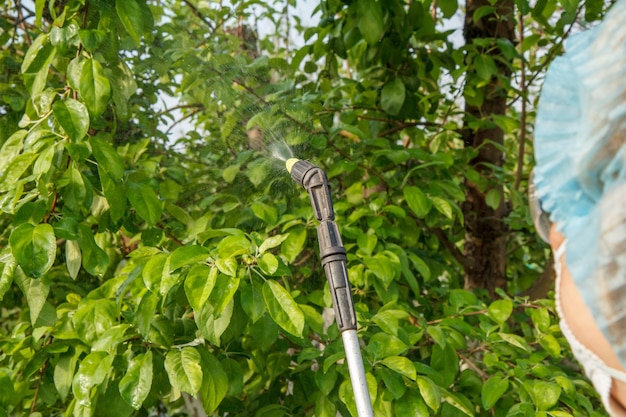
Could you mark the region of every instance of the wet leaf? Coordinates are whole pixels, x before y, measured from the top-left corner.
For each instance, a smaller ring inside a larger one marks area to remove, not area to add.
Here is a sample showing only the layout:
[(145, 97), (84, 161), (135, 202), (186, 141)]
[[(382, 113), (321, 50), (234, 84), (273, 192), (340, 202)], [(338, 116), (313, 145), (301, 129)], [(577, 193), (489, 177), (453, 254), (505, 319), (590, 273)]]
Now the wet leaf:
[(56, 101), (53, 106), (53, 112), (56, 119), (64, 130), (73, 141), (79, 141), (86, 135), (89, 127), (89, 114), (87, 108), (80, 102), (70, 98), (68, 98), (62, 101)]
[(371, 45), (377, 44), (381, 38), (384, 32), (383, 12), (381, 0), (359, 0), (358, 4), (358, 26), (361, 33), (366, 42)]
[(144, 354), (139, 354), (130, 360), (128, 370), (120, 382), (119, 389), (122, 398), (135, 409), (139, 410), (150, 392), (152, 386), (153, 376), (153, 356), (151, 351), (148, 351)]
[(52, 266), (56, 257), (56, 240), (52, 226), (48, 224), (40, 224), (36, 226), (29, 223), (24, 223), (15, 228), (10, 236), (9, 241), (14, 258), (25, 274), (31, 277), (38, 278), (47, 272)]
[(486, 381), (484, 383), (481, 390), (481, 397), (484, 410), (490, 410), (508, 389), (509, 385), (508, 379), (504, 379), (500, 376), (496, 375), (491, 377)]
[(415, 214), (419, 218), (423, 218), (427, 215), (430, 210), (432, 206), (431, 202), (421, 189), (417, 187), (413, 186), (406, 186), (403, 190), (404, 196), (409, 207)]
[(290, 293), (279, 284), (272, 280), (267, 280), (263, 286), (263, 295), (270, 315), (277, 324), (287, 332), (297, 337), (302, 337), (302, 333), (304, 329), (304, 314), (292, 297)]
[(186, 348), (170, 350), (167, 354), (165, 361), (165, 368), (169, 377), (170, 381), (175, 388), (181, 391), (194, 395), (198, 393), (202, 385), (203, 377), (203, 371), (201, 365), (201, 357), (199, 352), (193, 347), (184, 347)]
[(91, 115), (95, 117), (100, 116), (105, 110), (111, 95), (111, 88), (109, 80), (105, 75), (101, 65), (96, 59), (85, 59), (80, 66), (80, 76), (78, 89), (85, 104)]
[(391, 81), (387, 82), (382, 89), (381, 94), (381, 105), (384, 111), (385, 111), (391, 115), (398, 115), (405, 101), (406, 91), (404, 84), (400, 78), (396, 78)]

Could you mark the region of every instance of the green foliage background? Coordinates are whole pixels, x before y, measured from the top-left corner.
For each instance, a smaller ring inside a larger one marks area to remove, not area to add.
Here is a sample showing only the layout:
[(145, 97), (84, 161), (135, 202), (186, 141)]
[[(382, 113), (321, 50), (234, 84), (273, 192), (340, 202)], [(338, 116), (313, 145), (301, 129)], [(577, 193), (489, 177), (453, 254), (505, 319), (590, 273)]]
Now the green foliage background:
[[(356, 416), (341, 338), (334, 324), (329, 325), (330, 297), (318, 259), (314, 220), (306, 193), (295, 186), (273, 154), (285, 157), (287, 143), (297, 155), (322, 166), (331, 180), (337, 218), (346, 245), (369, 388), (377, 416), (605, 416), (594, 393), (573, 360), (558, 327), (552, 301), (521, 297), (550, 261), (547, 246), (536, 239), (525, 202), (526, 180), (532, 161), (529, 139), (537, 90), (546, 67), (570, 32), (599, 19), (607, 7), (601, 0), (517, 2), (513, 24), (522, 26), (517, 43), (488, 38), (461, 46), (451, 25), (464, 10), (456, 1), (324, 0), (316, 8), (321, 24), (307, 29), (290, 16), (296, 0), (213, 2), (185, 0), (36, 0), (32, 5), (12, 0), (0, 7), (0, 299), (0, 416), (109, 416), (188, 415), (195, 400), (212, 416)], [(479, 187), (490, 206), (508, 205), (507, 284), (494, 299), (487, 292), (463, 290), (464, 188), (467, 180)], [(462, 144), (463, 99), (478, 106), (484, 98), (482, 87), (494, 81), (509, 100), (507, 115), (473, 120), (473, 129), (494, 125), (505, 131), (505, 163), (484, 176), (469, 164), (476, 151)], [(278, 33), (257, 40), (252, 24), (261, 19), (275, 23)], [(492, 3), (479, 7), (472, 18), (502, 20)], [(286, 33), (299, 32), (305, 44), (295, 48)], [(501, 65), (511, 68), (511, 78), (497, 75)], [(520, 142), (527, 144), (518, 173)], [(172, 133), (179, 126), (194, 126), (182, 135)], [(485, 50), (499, 50), (497, 59)]]

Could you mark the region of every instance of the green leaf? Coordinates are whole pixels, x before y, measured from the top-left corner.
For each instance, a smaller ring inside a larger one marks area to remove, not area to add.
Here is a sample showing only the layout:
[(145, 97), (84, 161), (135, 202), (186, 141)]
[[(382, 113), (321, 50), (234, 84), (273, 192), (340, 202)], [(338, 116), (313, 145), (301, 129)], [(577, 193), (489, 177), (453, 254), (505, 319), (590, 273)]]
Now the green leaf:
[(210, 296), (208, 304), (210, 304), (212, 313), (218, 315), (222, 313), (227, 306), (232, 300), (234, 295), (239, 287), (240, 279), (233, 277), (227, 276), (223, 274), (219, 274), (217, 278), (216, 283)]
[(414, 186), (406, 186), (403, 190), (404, 197), (409, 207), (415, 214), (419, 218), (423, 218), (427, 215), (430, 210), (432, 206), (431, 202), (421, 189)]
[(560, 0), (559, 2), (563, 7), (566, 13), (567, 13), (572, 16), (576, 15), (576, 11), (578, 6), (578, 2), (574, 0)]
[(380, 326), (382, 330), (389, 334), (398, 335), (399, 325), (398, 321), (401, 319), (406, 319), (408, 316), (408, 312), (401, 310), (384, 310), (378, 312), (372, 319), (376, 324)]
[(116, 150), (107, 142), (97, 137), (90, 137), (89, 142), (91, 146), (92, 152), (98, 163), (99, 168), (108, 174), (110, 178), (117, 182), (121, 181), (124, 173), (124, 164), (122, 159)]
[(106, 252), (97, 245), (92, 232), (86, 224), (79, 224), (79, 238), (78, 240), (81, 246), (83, 266), (87, 272), (95, 276), (102, 276), (107, 270), (109, 263), (109, 258)]
[(14, 274), (16, 266), (15, 260), (13, 256), (8, 253), (0, 263), (0, 301), (2, 301), (6, 293), (10, 288), (14, 278)]
[(427, 328), (427, 332), (439, 346), (444, 347), (446, 346), (446, 337), (443, 330), (438, 326), (428, 326)]
[(82, 263), (82, 256), (80, 246), (77, 241), (73, 240), (66, 240), (65, 245), (65, 251), (66, 265), (69, 273), (72, 279), (76, 279)]
[(561, 358), (561, 346), (555, 336), (551, 334), (545, 334), (539, 338), (539, 343), (549, 354), (555, 358)]
[(398, 115), (405, 101), (406, 91), (404, 84), (400, 78), (395, 78), (395, 79), (386, 83), (382, 89), (381, 94), (381, 105), (384, 111), (391, 115)]
[(61, 51), (64, 53), (68, 51), (70, 47), (78, 45), (79, 40), (78, 36), (79, 26), (75, 22), (71, 22), (64, 27), (53, 26), (50, 31), (50, 42)]
[(14, 279), (22, 291), (26, 298), (29, 309), (31, 324), (34, 326), (38, 319), (43, 309), (50, 290), (50, 286), (46, 279), (35, 279), (25, 276), (23, 271), (20, 269), (16, 269), (14, 275)]
[(52, 266), (56, 257), (56, 239), (53, 228), (48, 224), (40, 224), (36, 226), (26, 223), (20, 225), (14, 229), (10, 236), (9, 241), (13, 255), (17, 263), (28, 276), (38, 278), (47, 272)]
[(490, 410), (508, 389), (509, 387), (509, 383), (508, 379), (505, 379), (500, 376), (496, 375), (491, 377), (486, 381), (484, 383), (481, 390), (481, 396), (483, 408), (486, 410)]
[(196, 323), (200, 334), (208, 341), (213, 344), (219, 346), (221, 345), (221, 337), (231, 324), (233, 313), (235, 303), (231, 296), (218, 313), (209, 302), (202, 307), (200, 311), (196, 311), (194, 317)]
[(480, 79), (486, 82), (490, 81), (492, 77), (496, 74), (498, 70), (494, 60), (488, 55), (475, 55), (474, 59), (474, 63), (475, 69), (477, 74)]
[(104, 196), (105, 196), (109, 206), (109, 212), (111, 219), (115, 222), (120, 221), (125, 215), (127, 206), (126, 193), (122, 183), (114, 180), (108, 173), (104, 171), (101, 164), (99, 164), (98, 171)]
[(495, 188), (488, 191), (485, 197), (485, 203), (490, 207), (495, 210), (496, 209), (500, 206), (501, 198), (501, 192), (499, 189)]
[(429, 267), (424, 260), (423, 260), (416, 255), (410, 253), (409, 259), (413, 265), (422, 276), (426, 282), (430, 281), (431, 277), (431, 272)]
[(142, 16), (144, 11), (140, 6), (137, 0), (116, 0), (116, 11), (124, 27), (134, 42), (137, 48), (141, 42), (141, 37), (144, 27), (144, 20)]
[(287, 332), (297, 337), (302, 337), (302, 333), (304, 329), (304, 314), (292, 297), (290, 293), (279, 284), (272, 280), (267, 280), (263, 286), (263, 295), (270, 315), (277, 324)]
[(411, 361), (408, 358), (400, 356), (391, 356), (383, 359), (382, 364), (404, 376), (414, 381), (415, 381), (417, 376), (415, 367)]
[(533, 350), (524, 339), (524, 338), (518, 335), (500, 332), (498, 335), (501, 339), (512, 345), (529, 353), (533, 351)]
[(221, 272), (226, 275), (233, 277), (237, 277), (237, 272), (238, 266), (237, 259), (233, 256), (226, 258), (219, 258), (215, 260), (215, 264), (219, 270)]
[[(153, 325), (158, 323), (154, 320), (155, 316), (155, 312), (159, 301), (159, 297), (155, 292), (147, 291), (142, 298), (137, 308), (135, 318), (136, 325), (142, 337), (147, 340), (152, 338)], [(159, 330), (157, 327), (157, 336), (160, 334)], [(162, 338), (159, 342), (163, 342), (166, 338)], [(162, 345), (167, 346), (167, 343), (162, 343)]]
[(46, 0), (36, 0), (35, 5), (35, 25), (37, 26), (41, 26), (41, 22), (43, 14), (44, 7), (46, 6)]
[(294, 262), (303, 249), (306, 241), (307, 233), (306, 229), (302, 228), (295, 230), (290, 230), (285, 240), (281, 246), (281, 254), (290, 262)]
[(35, 40), (29, 48), (22, 63), (21, 69), (23, 76), (24, 84), (30, 92), (31, 96), (35, 96), (44, 90), (50, 65), (56, 54), (56, 48), (50, 43), (48, 34), (41, 34)]
[(193, 266), (185, 278), (184, 287), (185, 293), (190, 304), (194, 310), (199, 310), (207, 301), (212, 292), (216, 282), (218, 274), (218, 268), (211, 268), (206, 265), (198, 264)]
[(315, 372), (315, 381), (320, 390), (323, 395), (330, 395), (334, 388), (336, 384), (338, 377), (337, 367), (329, 368), (327, 372)]
[(538, 410), (544, 411), (550, 409), (556, 405), (561, 395), (561, 387), (556, 383), (537, 380), (528, 382), (532, 384), (532, 389), (531, 393), (535, 404)]
[(103, 332), (92, 346), (92, 351), (104, 351), (115, 355), (117, 347), (121, 344), (125, 342), (129, 339), (134, 338), (135, 334), (129, 335), (127, 333), (131, 326), (125, 323), (123, 324), (118, 324), (108, 328)]
[(259, 254), (261, 255), (265, 253), (268, 249), (274, 248), (280, 245), (287, 239), (289, 235), (275, 235), (267, 238), (259, 247)]
[(373, 335), (367, 345), (367, 351), (376, 359), (382, 359), (388, 357), (401, 355), (407, 352), (409, 346), (398, 337), (381, 332)]
[(219, 258), (225, 258), (242, 254), (246, 254), (251, 252), (251, 243), (245, 236), (241, 235), (237, 235), (233, 236), (228, 236), (221, 240), (217, 246)]
[(106, 38), (106, 32), (102, 30), (94, 29), (80, 29), (78, 33), (80, 41), (83, 47), (87, 50), (92, 51), (98, 48)]
[(278, 270), (279, 264), (278, 259), (271, 253), (264, 253), (258, 260), (258, 264), (262, 271), (267, 275), (271, 276)]
[(193, 264), (206, 261), (208, 257), (208, 250), (204, 247), (197, 245), (189, 245), (177, 248), (170, 256), (170, 263), (169, 261), (170, 272), (172, 272), (187, 265)]
[(383, 382), (387, 390), (390, 392), (394, 399), (400, 399), (404, 395), (407, 390), (407, 387), (403, 378), (399, 373), (391, 371), (390, 369), (384, 368), (380, 368), (377, 373), (379, 378)]
[(229, 166), (222, 171), (222, 177), (226, 182), (231, 183), (235, 180), (236, 176), (240, 171), (240, 165), (237, 164)]
[(193, 347), (186, 347), (179, 350), (177, 349), (171, 350), (167, 353), (165, 361), (165, 368), (169, 377), (171, 385), (182, 392), (196, 395), (202, 386), (203, 378), (203, 371), (201, 365), (201, 354)]
[(457, 0), (439, 0), (438, 5), (443, 14), (444, 19), (445, 18), (451, 18), (456, 12), (458, 8), (458, 5)]
[(76, 332), (81, 339), (88, 344), (94, 344), (98, 338), (102, 336), (107, 330), (113, 327), (116, 323), (117, 308), (113, 301), (105, 299), (83, 299), (72, 318)]
[(38, 156), (36, 152), (29, 152), (19, 155), (13, 159), (0, 175), (0, 192), (15, 189), (16, 184), (23, 174), (27, 171)]
[[(432, 357), (430, 361), (430, 365), (437, 373), (441, 382), (441, 386), (450, 386), (457, 378), (459, 370), (459, 360), (457, 352), (450, 342), (443, 347), (437, 344), (432, 347)], [(450, 333), (450, 337), (455, 333)]]
[(371, 234), (361, 233), (357, 239), (357, 244), (360, 252), (367, 254), (368, 256), (372, 254), (378, 242), (378, 239), (376, 235), (372, 233)]
[[(339, 389), (339, 397), (343, 403), (347, 406), (352, 416), (357, 416), (357, 411), (356, 404), (354, 396), (354, 392), (350, 379), (346, 379), (341, 385)], [(365, 377), (366, 377), (367, 386), (370, 396), (372, 404), (376, 404), (377, 392), (377, 387), (378, 383), (375, 377), (370, 373), (366, 373)]]
[(537, 330), (543, 333), (548, 332), (550, 327), (551, 323), (550, 315), (548, 309), (544, 307), (540, 308), (529, 309), (528, 313), (533, 322), (534, 325)]
[(229, 378), (222, 365), (214, 356), (207, 351), (203, 351), (201, 357), (202, 357), (203, 379), (200, 394), (205, 412), (209, 415), (212, 415), (227, 394), (229, 386)]
[(429, 408), (430, 408), (435, 412), (437, 412), (441, 404), (441, 392), (439, 388), (430, 378), (423, 376), (417, 376), (417, 382), (421, 396)]
[(165, 262), (164, 267), (162, 271), (161, 279), (159, 287), (159, 294), (166, 298), (171, 289), (175, 288), (181, 279), (181, 275), (178, 273), (174, 273), (170, 272), (171, 268), (169, 266), (170, 258), (168, 257)]
[(154, 190), (148, 184), (141, 182), (134, 182), (130, 180), (126, 183), (127, 196), (131, 204), (136, 210), (138, 215), (147, 222), (150, 226), (154, 226), (160, 219), (162, 212), (162, 203), (158, 198)]
[(484, 6), (480, 6), (474, 10), (473, 17), (472, 17), (475, 23), (484, 17), (495, 13), (497, 11), (496, 7), (489, 5), (482, 5)]
[(513, 304), (511, 300), (507, 299), (503, 299), (492, 302), (488, 309), (488, 316), (498, 323), (503, 324), (509, 318), (512, 313), (513, 309)]
[(359, 30), (368, 44), (373, 45), (377, 44), (382, 37), (384, 32), (383, 10), (380, 0), (359, 0), (357, 4), (358, 8), (358, 24)]
[[(110, 80), (112, 92), (112, 96), (115, 107), (116, 115), (123, 121), (128, 121), (132, 115), (132, 109), (130, 99), (135, 93), (137, 89), (137, 85), (135, 81), (134, 76), (131, 70), (121, 59), (116, 67), (111, 68), (111, 75)], [(100, 31), (92, 31), (98, 33), (99, 35)]]
[(431, 199), (432, 203), (436, 210), (443, 214), (449, 219), (453, 219), (453, 212), (452, 207), (448, 201), (442, 198), (438, 197), (431, 197)]
[(59, 359), (54, 369), (54, 375), (53, 377), (55, 386), (62, 400), (65, 400), (70, 391), (78, 360), (78, 354), (73, 352), (68, 352), (60, 355)]
[(272, 225), (276, 223), (278, 218), (278, 213), (276, 208), (272, 206), (263, 203), (255, 202), (251, 206), (253, 212), (254, 212), (255, 216), (264, 221), (269, 225)]
[(255, 281), (253, 281), (248, 285), (242, 286), (241, 293), (241, 304), (244, 311), (249, 316), (253, 323), (259, 320), (263, 316), (266, 311), (266, 306), (263, 298), (262, 285)]
[(326, 395), (321, 394), (317, 396), (315, 407), (315, 417), (336, 417), (337, 413), (337, 409), (333, 401)]
[(375, 276), (380, 279), (385, 287), (386, 288), (391, 284), (396, 276), (396, 269), (392, 261), (388, 257), (384, 255), (379, 253), (372, 257), (366, 257), (362, 259), (366, 267), (373, 272)]
[(142, 276), (145, 286), (150, 290), (156, 292), (160, 285), (166, 268), (166, 264), (169, 256), (161, 252), (153, 255), (146, 263), (142, 271)]
[(84, 103), (92, 116), (96, 117), (101, 115), (105, 110), (111, 95), (111, 88), (109, 80), (105, 75), (101, 65), (96, 59), (85, 59), (80, 68), (79, 91)]
[(426, 405), (420, 396), (414, 391), (408, 390), (403, 397), (395, 402), (394, 407), (395, 415), (399, 417), (430, 417), (430, 413)]
[(473, 410), (474, 406), (470, 403), (468, 399), (460, 393), (455, 393), (445, 390), (442, 390), (442, 395), (445, 402), (446, 403), (451, 405), (469, 417), (474, 417), (474, 413)]
[(86, 135), (89, 127), (89, 114), (87, 109), (81, 102), (67, 97), (64, 101), (56, 101), (53, 106), (53, 112), (56, 119), (64, 130), (73, 141), (79, 141)]
[(111, 367), (114, 357), (104, 352), (99, 351), (97, 352), (92, 352), (80, 361), (80, 366), (73, 379), (72, 391), (79, 404), (87, 406), (91, 404), (91, 389), (94, 387), (103, 383), (111, 369)]
[(67, 169), (62, 177), (66, 184), (62, 189), (62, 195), (64, 203), (75, 212), (78, 213), (86, 209), (88, 194), (88, 185), (80, 171), (76, 167), (77, 163), (72, 163)]
[(150, 392), (152, 386), (153, 376), (153, 358), (152, 351), (149, 351), (144, 354), (140, 354), (136, 356), (130, 361), (128, 370), (119, 383), (119, 390), (123, 399), (135, 409), (139, 410)]
[(0, 149), (0, 167), (7, 167), (14, 158), (19, 155), (24, 145), (24, 139), (27, 135), (28, 131), (26, 130), (18, 130), (14, 133), (5, 141)]
[(35, 162), (32, 166), (32, 173), (34, 177), (38, 180), (44, 180), (51, 171), (51, 169), (53, 166), (53, 159), (55, 155), (56, 151), (58, 147), (51, 144), (50, 146), (46, 146), (39, 154)]

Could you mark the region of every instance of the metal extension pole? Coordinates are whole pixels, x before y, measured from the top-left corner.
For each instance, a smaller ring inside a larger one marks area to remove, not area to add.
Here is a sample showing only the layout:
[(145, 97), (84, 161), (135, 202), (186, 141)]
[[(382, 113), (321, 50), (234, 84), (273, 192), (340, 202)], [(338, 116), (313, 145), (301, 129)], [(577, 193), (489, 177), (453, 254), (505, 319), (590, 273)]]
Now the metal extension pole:
[(347, 259), (346, 254), (337, 225), (334, 220), (334, 212), (327, 178), (323, 170), (306, 161), (293, 158), (286, 161), (286, 166), (293, 179), (308, 191), (315, 216), (320, 223), (317, 228), (321, 262), (325, 272), (331, 291), (337, 324), (342, 336), (358, 413), (358, 417), (374, 417), (356, 330), (357, 326), (356, 318), (348, 276), (346, 263)]

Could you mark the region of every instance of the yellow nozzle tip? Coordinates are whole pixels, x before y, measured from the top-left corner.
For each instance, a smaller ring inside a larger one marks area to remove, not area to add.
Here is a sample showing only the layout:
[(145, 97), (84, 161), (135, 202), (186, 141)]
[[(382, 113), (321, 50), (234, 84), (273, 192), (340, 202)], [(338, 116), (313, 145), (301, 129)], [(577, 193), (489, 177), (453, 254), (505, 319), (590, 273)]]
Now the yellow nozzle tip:
[(292, 168), (294, 164), (298, 162), (300, 160), (297, 158), (291, 158), (286, 161), (286, 168), (289, 173), (291, 173)]

